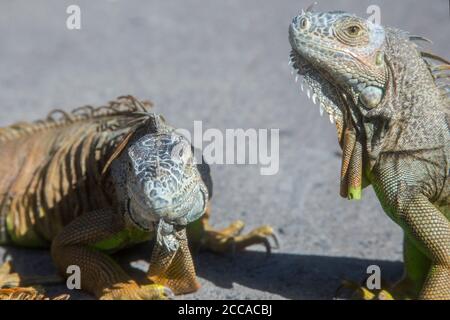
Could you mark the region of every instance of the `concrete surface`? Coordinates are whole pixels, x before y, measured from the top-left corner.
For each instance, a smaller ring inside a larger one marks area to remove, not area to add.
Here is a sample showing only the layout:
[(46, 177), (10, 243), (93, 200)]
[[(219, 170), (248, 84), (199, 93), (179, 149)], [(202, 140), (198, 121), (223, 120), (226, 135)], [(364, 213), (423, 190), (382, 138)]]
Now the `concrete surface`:
[[(384, 215), (371, 190), (364, 191), (364, 200), (357, 202), (345, 201), (338, 196), (340, 162), (334, 127), (320, 117), (317, 109), (300, 91), (293, 81), (287, 62), (290, 49), (287, 38), (287, 27), (292, 17), (310, 1), (231, 0), (227, 1), (184, 0), (158, 1), (4, 1), (0, 2), (0, 115), (0, 126), (20, 120), (31, 120), (42, 117), (51, 109), (57, 107), (67, 109), (86, 104), (101, 104), (122, 94), (130, 94), (155, 101), (158, 110), (174, 125), (190, 129), (194, 120), (202, 120), (204, 128), (280, 128), (280, 172), (273, 176), (260, 176), (258, 166), (213, 165), (215, 189), (213, 224), (221, 228), (237, 218), (247, 222), (247, 231), (263, 223), (274, 225), (283, 246), (267, 259), (261, 247), (254, 247), (232, 259), (205, 253), (195, 257), (203, 289), (183, 298), (192, 299), (331, 299), (342, 278), (363, 279), (367, 265), (376, 264), (382, 266), (382, 275), (391, 280), (401, 273), (401, 233), (399, 228)], [(344, 9), (365, 17), (368, 4), (380, 4), (382, 22), (433, 39), (435, 52), (448, 57), (449, 8), (448, 1), (319, 1), (318, 10)], [(52, 274), (54, 270), (48, 252), (4, 247), (4, 258), (11, 255), (18, 270), (26, 274)], [(150, 253), (147, 245), (119, 255), (125, 265), (132, 261), (136, 273), (146, 265)], [(82, 29), (78, 31), (66, 30), (66, 7), (70, 4), (81, 5)], [(65, 291), (63, 286), (50, 286), (50, 293)], [(81, 293), (74, 293), (75, 298), (89, 298)]]

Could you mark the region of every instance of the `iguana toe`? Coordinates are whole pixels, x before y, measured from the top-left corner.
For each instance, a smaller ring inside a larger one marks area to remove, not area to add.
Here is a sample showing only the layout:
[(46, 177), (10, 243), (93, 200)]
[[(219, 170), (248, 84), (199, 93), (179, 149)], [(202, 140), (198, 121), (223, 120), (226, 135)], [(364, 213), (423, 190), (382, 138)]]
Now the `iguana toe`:
[(45, 295), (43, 290), (33, 287), (17, 287), (13, 288), (4, 288), (0, 289), (0, 300), (67, 300), (71, 297), (67, 294), (64, 294), (51, 298)]
[(142, 300), (170, 300), (175, 298), (175, 295), (173, 291), (169, 288), (162, 285), (156, 284), (149, 284), (151, 285), (146, 285), (140, 286), (140, 288), (138, 294)]
[[(243, 250), (248, 247), (253, 245), (260, 244), (264, 245), (268, 253), (270, 254), (272, 249), (275, 249), (279, 247), (279, 242), (273, 230), (273, 228), (267, 225), (261, 226), (244, 235), (240, 234), (245, 224), (242, 221), (233, 222), (229, 227), (222, 230), (209, 230), (207, 231), (203, 240), (203, 246), (208, 249), (214, 252), (221, 253), (231, 252), (233, 255), (237, 251)], [(270, 240), (271, 238), (273, 242), (273, 245)]]
[(119, 285), (118, 288), (114, 288), (105, 292), (100, 298), (102, 300), (164, 300), (173, 299), (175, 295), (174, 294), (171, 289), (162, 285), (156, 284), (143, 285), (139, 286), (135, 284), (126, 284), (124, 285)]
[[(233, 238), (231, 242), (232, 246), (232, 252), (242, 250), (252, 245), (259, 244), (264, 245), (268, 254), (270, 254), (272, 249), (279, 249), (279, 243), (278, 239), (273, 230), (271, 226), (265, 225), (260, 227), (259, 227), (244, 235), (240, 235)], [(273, 242), (273, 245), (270, 240), (270, 238)]]
[[(344, 298), (348, 298), (354, 300), (394, 300), (393, 295), (386, 289), (380, 288), (382, 289), (377, 289), (371, 290), (364, 286), (356, 282), (347, 280), (343, 280), (341, 286), (337, 290), (335, 296), (336, 299)], [(345, 290), (350, 293), (345, 297), (340, 297), (340, 294)]]

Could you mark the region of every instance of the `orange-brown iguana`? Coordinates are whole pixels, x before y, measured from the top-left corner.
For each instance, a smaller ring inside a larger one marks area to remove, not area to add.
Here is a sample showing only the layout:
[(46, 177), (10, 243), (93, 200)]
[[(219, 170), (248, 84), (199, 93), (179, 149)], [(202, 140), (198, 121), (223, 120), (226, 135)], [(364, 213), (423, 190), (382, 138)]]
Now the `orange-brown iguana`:
[[(102, 299), (153, 299), (166, 298), (169, 293), (180, 294), (194, 292), (199, 288), (188, 243), (221, 253), (233, 249), (242, 249), (250, 245), (262, 243), (270, 250), (269, 238), (274, 236), (270, 226), (262, 226), (245, 235), (238, 235), (245, 224), (239, 220), (222, 230), (213, 230), (208, 223), (212, 186), (208, 164), (195, 162), (190, 143), (165, 122), (161, 116), (148, 112), (149, 103), (143, 103), (127, 95), (105, 106), (97, 108), (85, 107), (76, 109), (69, 114), (57, 109), (45, 120), (32, 123), (20, 123), (0, 129), (0, 156), (3, 160), (0, 165), (0, 231), (1, 243), (33, 247), (50, 247), (53, 260), (61, 274), (65, 276), (68, 266), (77, 265), (81, 272), (81, 288)], [(147, 276), (148, 284), (137, 283), (107, 254), (150, 239), (156, 239)], [(20, 296), (21, 287), (0, 291), (0, 296)], [(62, 113), (63, 117), (56, 121), (54, 112)]]

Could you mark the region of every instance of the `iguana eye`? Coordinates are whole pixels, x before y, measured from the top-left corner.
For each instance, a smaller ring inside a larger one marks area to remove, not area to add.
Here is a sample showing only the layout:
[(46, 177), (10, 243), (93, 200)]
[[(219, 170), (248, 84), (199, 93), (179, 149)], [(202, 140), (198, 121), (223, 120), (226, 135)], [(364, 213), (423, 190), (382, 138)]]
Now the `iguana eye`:
[(360, 27), (356, 25), (352, 25), (347, 28), (347, 33), (351, 36), (356, 36), (360, 34), (361, 29)]
[(367, 30), (367, 26), (364, 23), (364, 21), (360, 21), (354, 18), (346, 18), (337, 22), (335, 28), (335, 35), (339, 41), (349, 46), (364, 46), (368, 44), (370, 39), (369, 38)]

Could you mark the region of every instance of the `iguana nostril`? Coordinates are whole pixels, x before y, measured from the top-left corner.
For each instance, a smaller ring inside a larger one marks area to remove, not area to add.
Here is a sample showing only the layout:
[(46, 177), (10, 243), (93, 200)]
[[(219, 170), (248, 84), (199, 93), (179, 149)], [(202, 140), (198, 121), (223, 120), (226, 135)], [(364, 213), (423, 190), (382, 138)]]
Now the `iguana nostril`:
[(297, 30), (301, 30), (305, 31), (305, 30), (309, 29), (310, 25), (310, 20), (306, 17), (300, 15), (293, 18), (292, 23), (293, 28)]
[(305, 30), (309, 29), (310, 23), (309, 19), (305, 17), (304, 17), (299, 20), (299, 25), (300, 29)]

